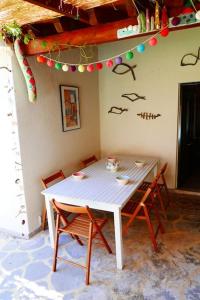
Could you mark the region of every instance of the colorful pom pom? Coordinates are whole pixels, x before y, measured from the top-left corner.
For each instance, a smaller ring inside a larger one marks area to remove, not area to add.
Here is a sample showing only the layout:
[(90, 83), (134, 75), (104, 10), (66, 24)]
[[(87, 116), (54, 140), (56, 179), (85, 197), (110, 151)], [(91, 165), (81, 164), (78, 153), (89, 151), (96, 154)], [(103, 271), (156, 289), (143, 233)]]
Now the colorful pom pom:
[(134, 56), (133, 52), (132, 51), (128, 51), (126, 54), (126, 58), (127, 60), (131, 60)]
[(113, 66), (113, 62), (110, 58), (110, 60), (106, 61), (106, 66), (110, 68), (111, 67)]
[(62, 66), (62, 70), (65, 72), (67, 72), (69, 70), (69, 66), (65, 64)]
[(46, 58), (40, 55), (37, 56), (37, 61), (40, 63), (45, 63), (47, 61)]
[(87, 66), (87, 71), (89, 72), (93, 72), (94, 70), (94, 66), (95, 65), (91, 64)]
[(71, 65), (70, 67), (70, 71), (73, 72), (77, 71), (76, 70), (76, 66), (75, 65)]
[(143, 44), (139, 44), (137, 47), (137, 51), (140, 53), (144, 52), (145, 48), (145, 45)]
[(83, 65), (79, 65), (78, 67), (78, 71), (82, 73), (85, 71), (85, 66)]
[(178, 17), (174, 17), (171, 21), (172, 25), (175, 26), (179, 25), (180, 23), (180, 18)]
[(48, 67), (54, 67), (54, 61), (53, 61), (49, 59), (48, 61), (47, 59), (47, 63)]
[(149, 45), (151, 46), (155, 46), (157, 43), (158, 42), (156, 38), (154, 37), (152, 37), (149, 41)]
[(60, 63), (56, 63), (55, 65), (55, 69), (60, 70), (62, 69), (62, 64)]
[(164, 37), (168, 36), (169, 32), (169, 29), (167, 28), (165, 28), (160, 31), (160, 35)]
[(103, 64), (101, 63), (97, 63), (96, 66), (97, 70), (101, 70), (103, 68)]
[(117, 64), (121, 64), (122, 62), (122, 57), (120, 56), (115, 58), (115, 63)]

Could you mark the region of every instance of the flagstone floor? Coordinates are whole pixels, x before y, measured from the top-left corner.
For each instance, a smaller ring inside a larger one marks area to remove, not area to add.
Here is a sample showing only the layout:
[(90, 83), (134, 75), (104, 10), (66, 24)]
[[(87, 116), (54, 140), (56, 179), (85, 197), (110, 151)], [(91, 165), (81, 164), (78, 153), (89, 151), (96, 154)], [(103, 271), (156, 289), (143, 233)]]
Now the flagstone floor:
[[(144, 300), (200, 300), (200, 197), (184, 196), (176, 193), (173, 197), (173, 205), (169, 208), (168, 221), (164, 222), (166, 233), (158, 237), (160, 250), (157, 254), (153, 252), (148, 235), (146, 225), (138, 221), (132, 227), (128, 235), (124, 237), (125, 267), (122, 271), (116, 269), (115, 255), (108, 254), (103, 248), (93, 247), (93, 252), (91, 270), (91, 286), (84, 286), (84, 270), (59, 262), (57, 272), (53, 273), (51, 269), (52, 259), (52, 250), (49, 243), (48, 230), (40, 233), (29, 240), (14, 238), (0, 232), (0, 300), (100, 300)], [(76, 261), (82, 261), (85, 254), (85, 247), (80, 246), (68, 236), (62, 236), (60, 244), (60, 248), (63, 255)], [(114, 237), (112, 216), (110, 214), (108, 226), (104, 229), (106, 236), (114, 252)]]

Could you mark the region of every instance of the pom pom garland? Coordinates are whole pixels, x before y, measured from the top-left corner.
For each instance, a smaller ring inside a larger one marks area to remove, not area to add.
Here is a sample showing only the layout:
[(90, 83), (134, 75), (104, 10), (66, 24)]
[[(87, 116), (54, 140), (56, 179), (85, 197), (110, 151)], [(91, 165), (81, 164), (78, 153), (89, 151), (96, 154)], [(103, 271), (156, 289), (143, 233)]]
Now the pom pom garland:
[[(149, 43), (149, 46), (153, 46), (157, 45), (158, 41), (156, 37), (159, 33), (162, 37), (164, 37), (168, 36), (169, 32), (169, 28), (168, 27), (164, 27), (157, 33), (143, 42), (143, 43), (139, 44), (127, 51), (112, 57), (109, 59), (105, 59), (88, 64), (87, 63), (81, 64), (76, 64), (72, 65), (71, 63), (67, 63), (52, 59), (47, 56), (42, 55), (38, 55), (36, 58), (38, 63), (46, 63), (50, 68), (55, 67), (55, 69), (60, 70), (62, 69), (66, 73), (69, 69), (71, 72), (75, 72), (77, 70), (82, 73), (86, 70), (89, 72), (93, 72), (95, 69), (100, 71), (103, 67), (103, 62), (105, 63), (108, 68), (112, 68), (114, 63), (114, 61), (116, 65), (121, 64), (123, 61), (122, 55), (124, 55), (125, 56), (127, 60), (131, 60), (134, 56), (133, 50), (135, 49), (139, 53), (143, 53), (145, 50), (145, 43)], [(200, 20), (200, 10), (196, 12), (196, 18)], [(178, 17), (177, 20), (175, 19), (175, 23), (178, 22)]]

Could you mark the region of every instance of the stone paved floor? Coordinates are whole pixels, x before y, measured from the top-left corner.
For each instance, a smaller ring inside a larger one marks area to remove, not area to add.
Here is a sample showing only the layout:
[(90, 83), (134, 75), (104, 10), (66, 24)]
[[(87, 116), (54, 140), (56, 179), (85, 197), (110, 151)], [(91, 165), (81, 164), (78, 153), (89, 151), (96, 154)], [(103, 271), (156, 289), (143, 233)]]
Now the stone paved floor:
[[(91, 274), (91, 284), (88, 288), (84, 283), (84, 270), (62, 263), (58, 263), (58, 269), (56, 273), (51, 272), (52, 256), (52, 250), (49, 244), (48, 231), (43, 232), (28, 240), (19, 239), (0, 234), (0, 300), (78, 300), (119, 300), (123, 299), (132, 300), (200, 300), (200, 197), (182, 196), (177, 194), (173, 197), (174, 203), (168, 213), (168, 222), (164, 222), (166, 233), (159, 237), (160, 252), (155, 254), (152, 250), (145, 224), (140, 222), (133, 225), (129, 233), (124, 239), (125, 257), (125, 267), (123, 271), (116, 270), (115, 256), (107, 253), (101, 248), (94, 246), (93, 251)], [(81, 247), (68, 236), (62, 237), (60, 249), (63, 255), (78, 261), (83, 260), (85, 253), (85, 247)], [(106, 235), (114, 251), (114, 237), (112, 220), (111, 216), (106, 231)]]

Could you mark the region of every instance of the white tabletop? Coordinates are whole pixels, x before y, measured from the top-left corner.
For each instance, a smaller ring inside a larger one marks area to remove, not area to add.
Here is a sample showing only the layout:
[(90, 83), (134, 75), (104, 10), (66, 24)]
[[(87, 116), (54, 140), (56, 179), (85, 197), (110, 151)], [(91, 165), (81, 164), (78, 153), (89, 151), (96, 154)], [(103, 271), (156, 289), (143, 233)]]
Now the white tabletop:
[[(107, 211), (112, 211), (117, 207), (122, 208), (130, 198), (144, 179), (156, 165), (158, 163), (158, 159), (145, 157), (116, 155), (116, 156), (120, 161), (120, 166), (118, 172), (112, 172), (106, 169), (105, 162), (106, 164), (106, 159), (102, 159), (86, 168), (82, 170), (86, 175), (84, 179), (80, 180), (76, 180), (71, 176), (60, 182), (42, 191), (42, 194), (49, 198), (57, 198), (64, 203), (65, 203), (83, 206), (87, 205), (92, 208), (101, 209)], [(116, 177), (120, 175), (128, 175), (130, 178), (130, 182), (126, 185), (122, 186), (116, 181)], [(142, 168), (138, 168), (135, 164), (134, 161), (140, 159), (145, 160), (145, 164)]]

